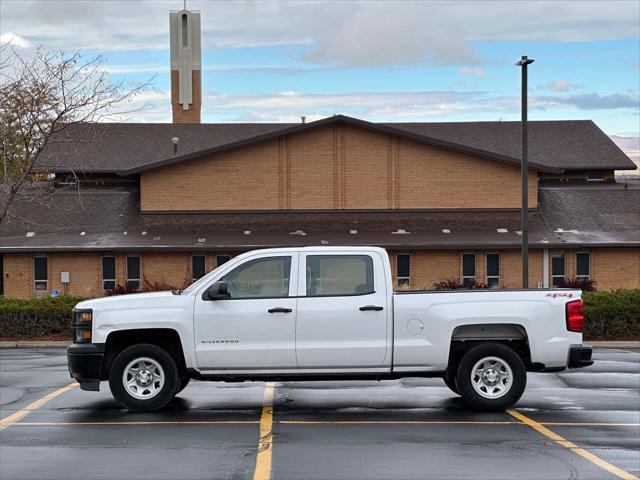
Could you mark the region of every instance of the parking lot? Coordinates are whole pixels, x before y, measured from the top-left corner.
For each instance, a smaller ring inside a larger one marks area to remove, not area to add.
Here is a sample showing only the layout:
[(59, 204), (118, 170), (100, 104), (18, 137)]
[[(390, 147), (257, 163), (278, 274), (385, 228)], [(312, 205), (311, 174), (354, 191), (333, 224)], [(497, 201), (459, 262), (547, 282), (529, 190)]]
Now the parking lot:
[(105, 382), (100, 392), (84, 392), (70, 383), (64, 349), (0, 350), (0, 429), (0, 477), (4, 479), (202, 479), (240, 479), (244, 478), (305, 479), (351, 478), (372, 479), (595, 479), (636, 478), (640, 473), (640, 352), (603, 349), (595, 352), (596, 364), (590, 368), (556, 374), (530, 374), (526, 394), (511, 412), (491, 414), (472, 412), (437, 379), (406, 379), (398, 381), (255, 383), (192, 383), (164, 410), (151, 414), (125, 412), (112, 398)]

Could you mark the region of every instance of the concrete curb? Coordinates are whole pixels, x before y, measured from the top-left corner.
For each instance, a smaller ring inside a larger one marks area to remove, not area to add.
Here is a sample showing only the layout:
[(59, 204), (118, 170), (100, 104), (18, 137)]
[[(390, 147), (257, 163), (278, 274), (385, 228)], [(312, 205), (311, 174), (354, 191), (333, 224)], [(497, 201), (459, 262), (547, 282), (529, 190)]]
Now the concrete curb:
[(73, 342), (69, 341), (0, 341), (0, 349), (30, 348), (66, 348)]
[(640, 348), (640, 341), (584, 341), (585, 345), (590, 345), (595, 348), (609, 348), (614, 349), (618, 348), (622, 349), (629, 348), (633, 348), (635, 349)]

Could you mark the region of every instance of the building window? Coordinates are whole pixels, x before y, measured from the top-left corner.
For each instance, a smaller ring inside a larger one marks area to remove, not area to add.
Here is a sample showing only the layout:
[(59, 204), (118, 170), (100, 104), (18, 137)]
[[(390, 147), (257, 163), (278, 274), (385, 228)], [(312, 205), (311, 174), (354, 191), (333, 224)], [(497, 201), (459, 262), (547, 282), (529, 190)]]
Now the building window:
[(590, 252), (576, 252), (576, 276), (584, 278), (590, 278), (591, 274), (590, 269)]
[(113, 256), (102, 256), (102, 287), (103, 291), (115, 289), (116, 285), (116, 258)]
[(316, 296), (331, 296), (362, 295), (374, 293), (374, 285), (373, 262), (371, 257), (367, 255), (307, 255), (306, 260), (306, 293), (307, 297)]
[(587, 181), (591, 182), (595, 182), (604, 181), (605, 179), (605, 175), (604, 170), (587, 170)]
[(490, 253), (486, 255), (486, 261), (487, 283), (490, 288), (500, 288), (500, 253)]
[(127, 285), (129, 288), (140, 289), (140, 277), (141, 279), (140, 270), (140, 256), (127, 256), (126, 260), (127, 266)]
[(563, 281), (565, 277), (565, 256), (563, 252), (554, 252), (551, 256), (551, 266), (552, 282), (552, 286), (556, 287), (560, 285)]
[(37, 255), (33, 257), (34, 279), (34, 288), (36, 293), (48, 291), (48, 261), (47, 256), (43, 255)]
[(219, 267), (229, 261), (232, 258), (228, 255), (217, 255), (216, 258), (216, 268)]
[(396, 256), (396, 268), (397, 286), (408, 286), (410, 283), (410, 253), (398, 253)]
[(192, 255), (192, 280), (195, 281), (204, 276), (206, 272), (205, 261), (205, 255)]
[(462, 253), (462, 276), (463, 286), (467, 286), (471, 285), (475, 283), (476, 275), (476, 253)]

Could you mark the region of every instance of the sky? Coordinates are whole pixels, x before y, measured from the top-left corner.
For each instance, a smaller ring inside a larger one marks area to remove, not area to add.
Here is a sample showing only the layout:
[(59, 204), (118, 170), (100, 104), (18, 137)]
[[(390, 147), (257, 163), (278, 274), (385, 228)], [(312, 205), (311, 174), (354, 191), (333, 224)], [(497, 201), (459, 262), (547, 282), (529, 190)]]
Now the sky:
[[(591, 119), (635, 159), (640, 161), (640, 2), (636, 0), (571, 1), (331, 1), (187, 0), (187, 9), (202, 11), (203, 122), (298, 122), (303, 114), (310, 121), (338, 113), (373, 121), (453, 121), (520, 120), (520, 71), (514, 64), (524, 54), (536, 60), (529, 68), (529, 116), (530, 120)], [(141, 122), (170, 122), (169, 65), (169, 11), (182, 9), (183, 0), (38, 0), (1, 0), (0, 5), (0, 40), (26, 52), (37, 46), (90, 56), (103, 54), (106, 69), (114, 81), (124, 80), (131, 87), (150, 81), (149, 87), (134, 101), (145, 107), (123, 120)]]

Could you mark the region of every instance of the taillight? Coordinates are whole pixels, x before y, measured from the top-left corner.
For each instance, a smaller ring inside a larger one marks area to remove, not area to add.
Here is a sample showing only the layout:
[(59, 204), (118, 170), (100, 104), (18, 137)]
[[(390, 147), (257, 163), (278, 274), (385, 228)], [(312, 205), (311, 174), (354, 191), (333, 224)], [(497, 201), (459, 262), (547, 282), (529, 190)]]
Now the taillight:
[(574, 332), (582, 333), (584, 326), (584, 305), (582, 300), (577, 300), (566, 303), (566, 320), (567, 330)]

